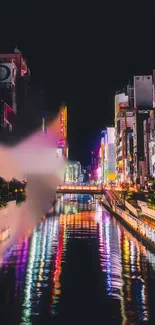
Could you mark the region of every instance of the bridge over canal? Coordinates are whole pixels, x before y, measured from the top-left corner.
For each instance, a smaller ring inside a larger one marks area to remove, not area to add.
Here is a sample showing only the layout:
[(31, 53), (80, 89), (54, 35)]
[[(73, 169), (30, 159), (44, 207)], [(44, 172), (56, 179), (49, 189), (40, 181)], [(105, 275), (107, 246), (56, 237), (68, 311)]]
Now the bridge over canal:
[(57, 193), (68, 194), (66, 193), (73, 194), (104, 194), (104, 188), (101, 186), (84, 185), (61, 185), (57, 187)]
[(118, 195), (116, 195), (116, 192), (111, 189), (112, 190), (107, 190), (104, 186), (100, 185), (96, 186), (92, 185), (69, 185), (65, 184), (57, 187), (57, 193), (64, 194), (90, 194), (104, 195), (111, 207), (112, 204), (121, 204), (121, 201)]

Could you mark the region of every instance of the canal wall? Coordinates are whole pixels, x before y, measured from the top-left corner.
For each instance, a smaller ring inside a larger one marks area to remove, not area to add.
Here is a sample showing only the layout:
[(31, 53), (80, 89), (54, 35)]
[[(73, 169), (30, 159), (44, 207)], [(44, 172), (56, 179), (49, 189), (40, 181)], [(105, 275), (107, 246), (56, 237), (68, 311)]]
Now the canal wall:
[(147, 225), (146, 223), (134, 216), (121, 209), (122, 208), (116, 205), (112, 205), (112, 208), (108, 207), (103, 201), (102, 204), (107, 211), (115, 216), (128, 230), (132, 232), (135, 237), (146, 246), (154, 253), (155, 251), (155, 229)]
[(141, 209), (136, 208), (127, 201), (125, 199), (125, 207), (137, 217), (139, 216), (140, 210)]
[(144, 215), (147, 215), (153, 219), (155, 219), (155, 210), (151, 209), (147, 207), (147, 203), (142, 201), (137, 201), (139, 206), (140, 206), (141, 210)]

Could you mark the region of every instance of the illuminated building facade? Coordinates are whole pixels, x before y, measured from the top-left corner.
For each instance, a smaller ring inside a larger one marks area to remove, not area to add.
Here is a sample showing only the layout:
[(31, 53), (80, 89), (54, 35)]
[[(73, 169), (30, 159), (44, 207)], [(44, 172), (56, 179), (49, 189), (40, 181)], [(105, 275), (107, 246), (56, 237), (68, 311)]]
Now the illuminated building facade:
[[(142, 185), (145, 186), (149, 183), (149, 179), (155, 177), (155, 113), (154, 109), (153, 109), (149, 111), (149, 116), (143, 123), (143, 131), (144, 151), (144, 165), (140, 172), (140, 184), (144, 184)], [(143, 179), (142, 177), (143, 175)]]
[(100, 153), (98, 149), (94, 150), (92, 150), (91, 153), (91, 180), (96, 182), (98, 179), (99, 175), (100, 159)]
[[(134, 182), (140, 186), (144, 186), (148, 176), (148, 166), (147, 166), (149, 150), (146, 152), (144, 152), (144, 140), (146, 142), (146, 135), (148, 127), (147, 122), (143, 121), (148, 120), (150, 113), (149, 111), (152, 110), (153, 104), (153, 87), (152, 76), (150, 75), (148, 76), (134, 76), (134, 114), (133, 129), (134, 137), (133, 146), (134, 168)], [(145, 132), (143, 131), (145, 126)]]
[(26, 108), (28, 80), (29, 80), (30, 72), (28, 68), (25, 60), (23, 57), (21, 52), (16, 48), (14, 51), (14, 53), (0, 54), (0, 98), (9, 105), (14, 112), (14, 113), (18, 113), (18, 115), (22, 116)]
[(132, 128), (128, 128), (126, 131), (126, 155), (127, 159), (126, 170), (126, 182), (130, 184), (133, 184), (133, 175), (134, 171), (133, 158), (133, 132)]
[(154, 178), (155, 176), (155, 70), (153, 70), (153, 109), (149, 111), (150, 124), (149, 133), (149, 162), (150, 176)]
[(150, 110), (152, 110), (153, 104), (153, 90), (152, 76), (133, 76), (133, 83), (127, 86), (127, 92), (115, 94), (115, 127), (116, 143), (115, 141), (116, 149), (116, 174), (117, 184), (136, 184), (144, 187), (150, 173), (150, 157), (149, 153), (151, 150), (149, 143), (150, 143), (150, 125), (149, 119), (150, 117)]
[(144, 120), (143, 124), (143, 128), (144, 146), (144, 171), (143, 175), (141, 172), (140, 177), (140, 184), (144, 185), (143, 186), (143, 187), (148, 184), (147, 183), (150, 173), (150, 155), (149, 148), (150, 130), (150, 118)]
[(144, 122), (149, 116), (149, 112), (147, 111), (136, 111), (134, 115), (133, 128), (133, 132), (134, 136), (133, 140), (133, 148), (134, 168), (134, 183), (143, 185), (143, 181), (142, 180), (144, 176), (145, 172), (145, 166), (144, 147)]
[(17, 68), (13, 59), (11, 58), (1, 58), (0, 56), (0, 98), (6, 102), (13, 110), (15, 114), (17, 110), (16, 105), (16, 86), (17, 72)]
[[(129, 96), (124, 93), (120, 93), (115, 95), (115, 134), (116, 156), (116, 174), (117, 184), (121, 184), (122, 183), (127, 182), (128, 176), (128, 162), (127, 157), (130, 153), (129, 151), (127, 154), (127, 144), (129, 136), (128, 135), (128, 129), (132, 130), (133, 122), (133, 111), (130, 109), (129, 104)], [(131, 89), (130, 87), (130, 92), (132, 95)]]
[(15, 49), (14, 53), (0, 54), (0, 129), (1, 139), (4, 135), (4, 139), (9, 132), (15, 131), (16, 127), (17, 117), (17, 114), (20, 119), (22, 117), (27, 108), (27, 94), (28, 82), (30, 73), (27, 67), (26, 62), (21, 53), (18, 49)]
[(150, 176), (155, 177), (155, 112), (154, 110), (150, 110), (150, 130), (149, 147), (149, 159), (150, 163), (149, 164), (150, 172)]
[(81, 177), (82, 173), (81, 170), (81, 166), (80, 162), (70, 162), (66, 168), (65, 171), (65, 175), (64, 179), (65, 183), (77, 183), (81, 182)]
[(101, 140), (100, 157), (101, 167), (100, 165), (101, 171), (101, 178), (104, 183), (104, 184), (108, 184), (115, 183), (116, 179), (116, 170), (115, 166), (116, 166), (115, 146), (115, 128), (113, 127), (107, 127), (107, 129), (101, 132)]
[(100, 157), (101, 173), (101, 183), (104, 183), (104, 163), (105, 147), (105, 138), (106, 130), (103, 130), (101, 133), (101, 140), (100, 153)]

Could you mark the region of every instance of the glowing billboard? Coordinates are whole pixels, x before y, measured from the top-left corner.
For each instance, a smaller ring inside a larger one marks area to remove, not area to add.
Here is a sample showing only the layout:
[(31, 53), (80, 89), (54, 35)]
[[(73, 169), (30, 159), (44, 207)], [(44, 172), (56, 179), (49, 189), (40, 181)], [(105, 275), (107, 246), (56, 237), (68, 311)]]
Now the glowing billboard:
[(114, 144), (110, 143), (112, 144), (108, 144), (108, 180), (110, 181), (114, 181), (116, 178), (115, 163), (115, 144), (113, 143)]
[(121, 108), (127, 108), (129, 106), (128, 101), (128, 95), (127, 95), (124, 93), (119, 93), (121, 94), (116, 94), (115, 97), (115, 118), (117, 115), (117, 113), (119, 113)]
[(21, 52), (18, 51), (18, 52), (6, 54), (0, 54), (0, 60), (4, 60), (5, 61), (9, 60), (13, 60), (17, 68), (17, 75), (22, 77), (29, 72), (28, 71), (28, 70), (26, 62), (21, 53)]
[(67, 107), (65, 106), (63, 106), (60, 111), (60, 117), (61, 131), (61, 135), (65, 138), (67, 138)]
[(114, 143), (115, 137), (115, 128), (113, 127), (107, 127), (107, 137), (108, 139), (107, 140), (108, 144)]
[(134, 76), (134, 107), (139, 109), (146, 110), (152, 109), (153, 105), (153, 85), (152, 76), (150, 75), (146, 76)]

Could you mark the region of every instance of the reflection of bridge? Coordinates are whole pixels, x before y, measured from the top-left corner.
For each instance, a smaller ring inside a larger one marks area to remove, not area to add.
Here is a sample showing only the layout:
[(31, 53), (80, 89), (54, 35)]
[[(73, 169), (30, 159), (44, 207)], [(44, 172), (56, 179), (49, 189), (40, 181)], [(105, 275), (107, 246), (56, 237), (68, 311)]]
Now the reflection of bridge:
[(80, 185), (62, 185), (57, 187), (57, 193), (69, 193), (73, 194), (72, 193), (95, 194), (103, 194), (103, 190), (102, 186)]

